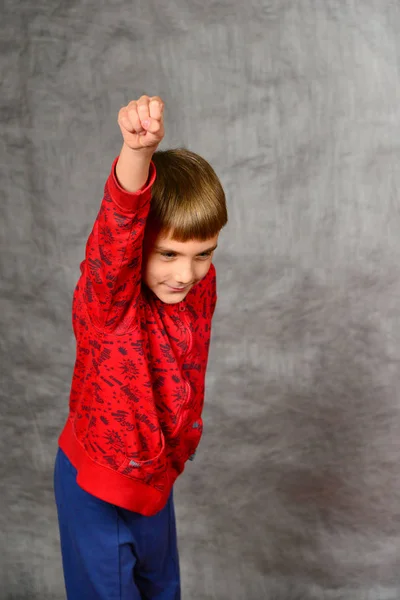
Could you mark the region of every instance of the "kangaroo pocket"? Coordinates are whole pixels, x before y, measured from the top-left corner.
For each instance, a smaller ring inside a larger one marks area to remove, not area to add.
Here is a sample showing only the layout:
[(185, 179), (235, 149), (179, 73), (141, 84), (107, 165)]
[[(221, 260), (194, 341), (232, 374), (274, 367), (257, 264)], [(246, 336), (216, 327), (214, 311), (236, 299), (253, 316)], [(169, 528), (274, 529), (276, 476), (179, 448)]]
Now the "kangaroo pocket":
[(190, 404), (192, 395), (190, 383), (185, 380), (180, 380), (179, 385), (165, 389), (162, 394), (159, 394), (156, 405), (159, 423), (165, 436), (168, 441), (175, 439), (180, 433), (188, 414), (191, 410)]
[(165, 439), (162, 433), (160, 433), (160, 446), (158, 454), (146, 460), (141, 460), (137, 457), (133, 458), (127, 456), (119, 468), (118, 471), (124, 475), (140, 480), (149, 485), (151, 485), (163, 491), (166, 478), (166, 464), (165, 443)]
[[(165, 436), (167, 446), (173, 449), (173, 453), (185, 461), (194, 453), (199, 443), (203, 429), (203, 422), (201, 416), (201, 410), (199, 406), (198, 399), (194, 393), (190, 384), (187, 380), (183, 380), (183, 384), (185, 392), (185, 399), (180, 405), (177, 411), (175, 405), (172, 410), (169, 406), (167, 411), (159, 412), (159, 421), (163, 432)], [(166, 419), (166, 412), (168, 416)]]
[(146, 483), (150, 483), (161, 478), (166, 469), (165, 446), (165, 437), (156, 416), (155, 411), (148, 410), (135, 410), (130, 415), (130, 426), (122, 432), (124, 443), (124, 459), (120, 465), (118, 471), (124, 474), (141, 480)]
[(125, 405), (122, 409), (101, 411), (87, 408), (87, 415), (79, 413), (75, 415), (74, 423), (75, 435), (93, 460), (116, 471), (126, 473), (146, 481), (152, 472), (161, 472), (165, 467), (165, 438), (157, 419), (150, 411), (138, 410), (132, 411)]

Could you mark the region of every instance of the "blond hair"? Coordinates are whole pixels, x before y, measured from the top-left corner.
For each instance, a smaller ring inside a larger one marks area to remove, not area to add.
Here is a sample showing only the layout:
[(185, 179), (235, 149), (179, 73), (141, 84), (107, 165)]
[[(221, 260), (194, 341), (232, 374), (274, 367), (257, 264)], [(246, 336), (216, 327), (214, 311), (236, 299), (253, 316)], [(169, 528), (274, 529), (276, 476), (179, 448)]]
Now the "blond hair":
[(152, 188), (152, 200), (147, 224), (152, 230), (169, 234), (177, 241), (183, 242), (193, 239), (204, 241), (218, 234), (228, 220), (225, 196), (222, 186), (216, 174), (207, 161), (198, 155), (186, 149), (173, 149), (164, 151), (157, 151), (152, 157), (158, 174)]

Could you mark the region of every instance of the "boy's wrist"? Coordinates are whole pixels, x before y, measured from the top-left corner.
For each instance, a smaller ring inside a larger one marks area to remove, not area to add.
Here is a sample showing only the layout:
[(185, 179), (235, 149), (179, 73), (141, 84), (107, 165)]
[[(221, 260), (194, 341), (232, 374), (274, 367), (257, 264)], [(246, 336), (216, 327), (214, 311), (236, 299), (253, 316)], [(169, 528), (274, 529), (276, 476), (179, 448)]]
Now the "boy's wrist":
[(141, 189), (147, 180), (151, 161), (155, 149), (154, 147), (137, 150), (130, 148), (125, 142), (122, 147), (116, 167), (115, 174), (120, 185), (127, 191), (133, 193)]
[(131, 155), (134, 160), (148, 161), (150, 162), (155, 151), (156, 151), (157, 147), (145, 147), (137, 149), (131, 147), (124, 142), (122, 146), (121, 154), (123, 151), (127, 156)]

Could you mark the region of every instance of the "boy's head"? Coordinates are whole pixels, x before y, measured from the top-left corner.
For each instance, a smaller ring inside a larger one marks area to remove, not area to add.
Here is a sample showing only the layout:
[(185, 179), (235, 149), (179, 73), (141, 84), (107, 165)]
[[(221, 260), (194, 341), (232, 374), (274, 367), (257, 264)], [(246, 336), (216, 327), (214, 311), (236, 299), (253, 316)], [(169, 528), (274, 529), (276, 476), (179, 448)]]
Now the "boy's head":
[(165, 303), (172, 304), (183, 300), (191, 288), (206, 275), (211, 265), (213, 253), (217, 245), (219, 233), (228, 220), (224, 191), (219, 180), (211, 166), (201, 157), (185, 149), (157, 151), (152, 157), (158, 174), (152, 189), (152, 200), (145, 232), (143, 266), (143, 279), (147, 286)]

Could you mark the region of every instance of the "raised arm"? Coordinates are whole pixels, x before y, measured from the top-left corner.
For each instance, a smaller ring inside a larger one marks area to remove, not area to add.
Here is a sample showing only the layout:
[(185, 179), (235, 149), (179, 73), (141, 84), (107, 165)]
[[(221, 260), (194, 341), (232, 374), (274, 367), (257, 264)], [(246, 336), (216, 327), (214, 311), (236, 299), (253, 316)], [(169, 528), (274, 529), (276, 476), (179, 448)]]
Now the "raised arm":
[(133, 101), (121, 109), (118, 116), (118, 121), (124, 141), (116, 169), (116, 174), (121, 186), (130, 192), (137, 192), (146, 182), (152, 156), (164, 136), (163, 109), (163, 103), (159, 97), (142, 96), (138, 101)]
[(151, 161), (153, 154), (164, 135), (163, 116), (163, 104), (160, 99), (144, 96), (137, 101), (133, 101), (119, 111), (118, 122), (124, 140), (120, 155), (114, 165), (105, 187), (104, 196), (99, 213), (86, 246), (86, 259), (82, 264), (82, 274), (78, 286), (82, 293), (90, 316), (96, 326), (108, 329), (115, 329), (129, 309), (135, 309), (140, 290), (143, 237), (151, 199), (151, 187), (155, 178), (155, 168)]

